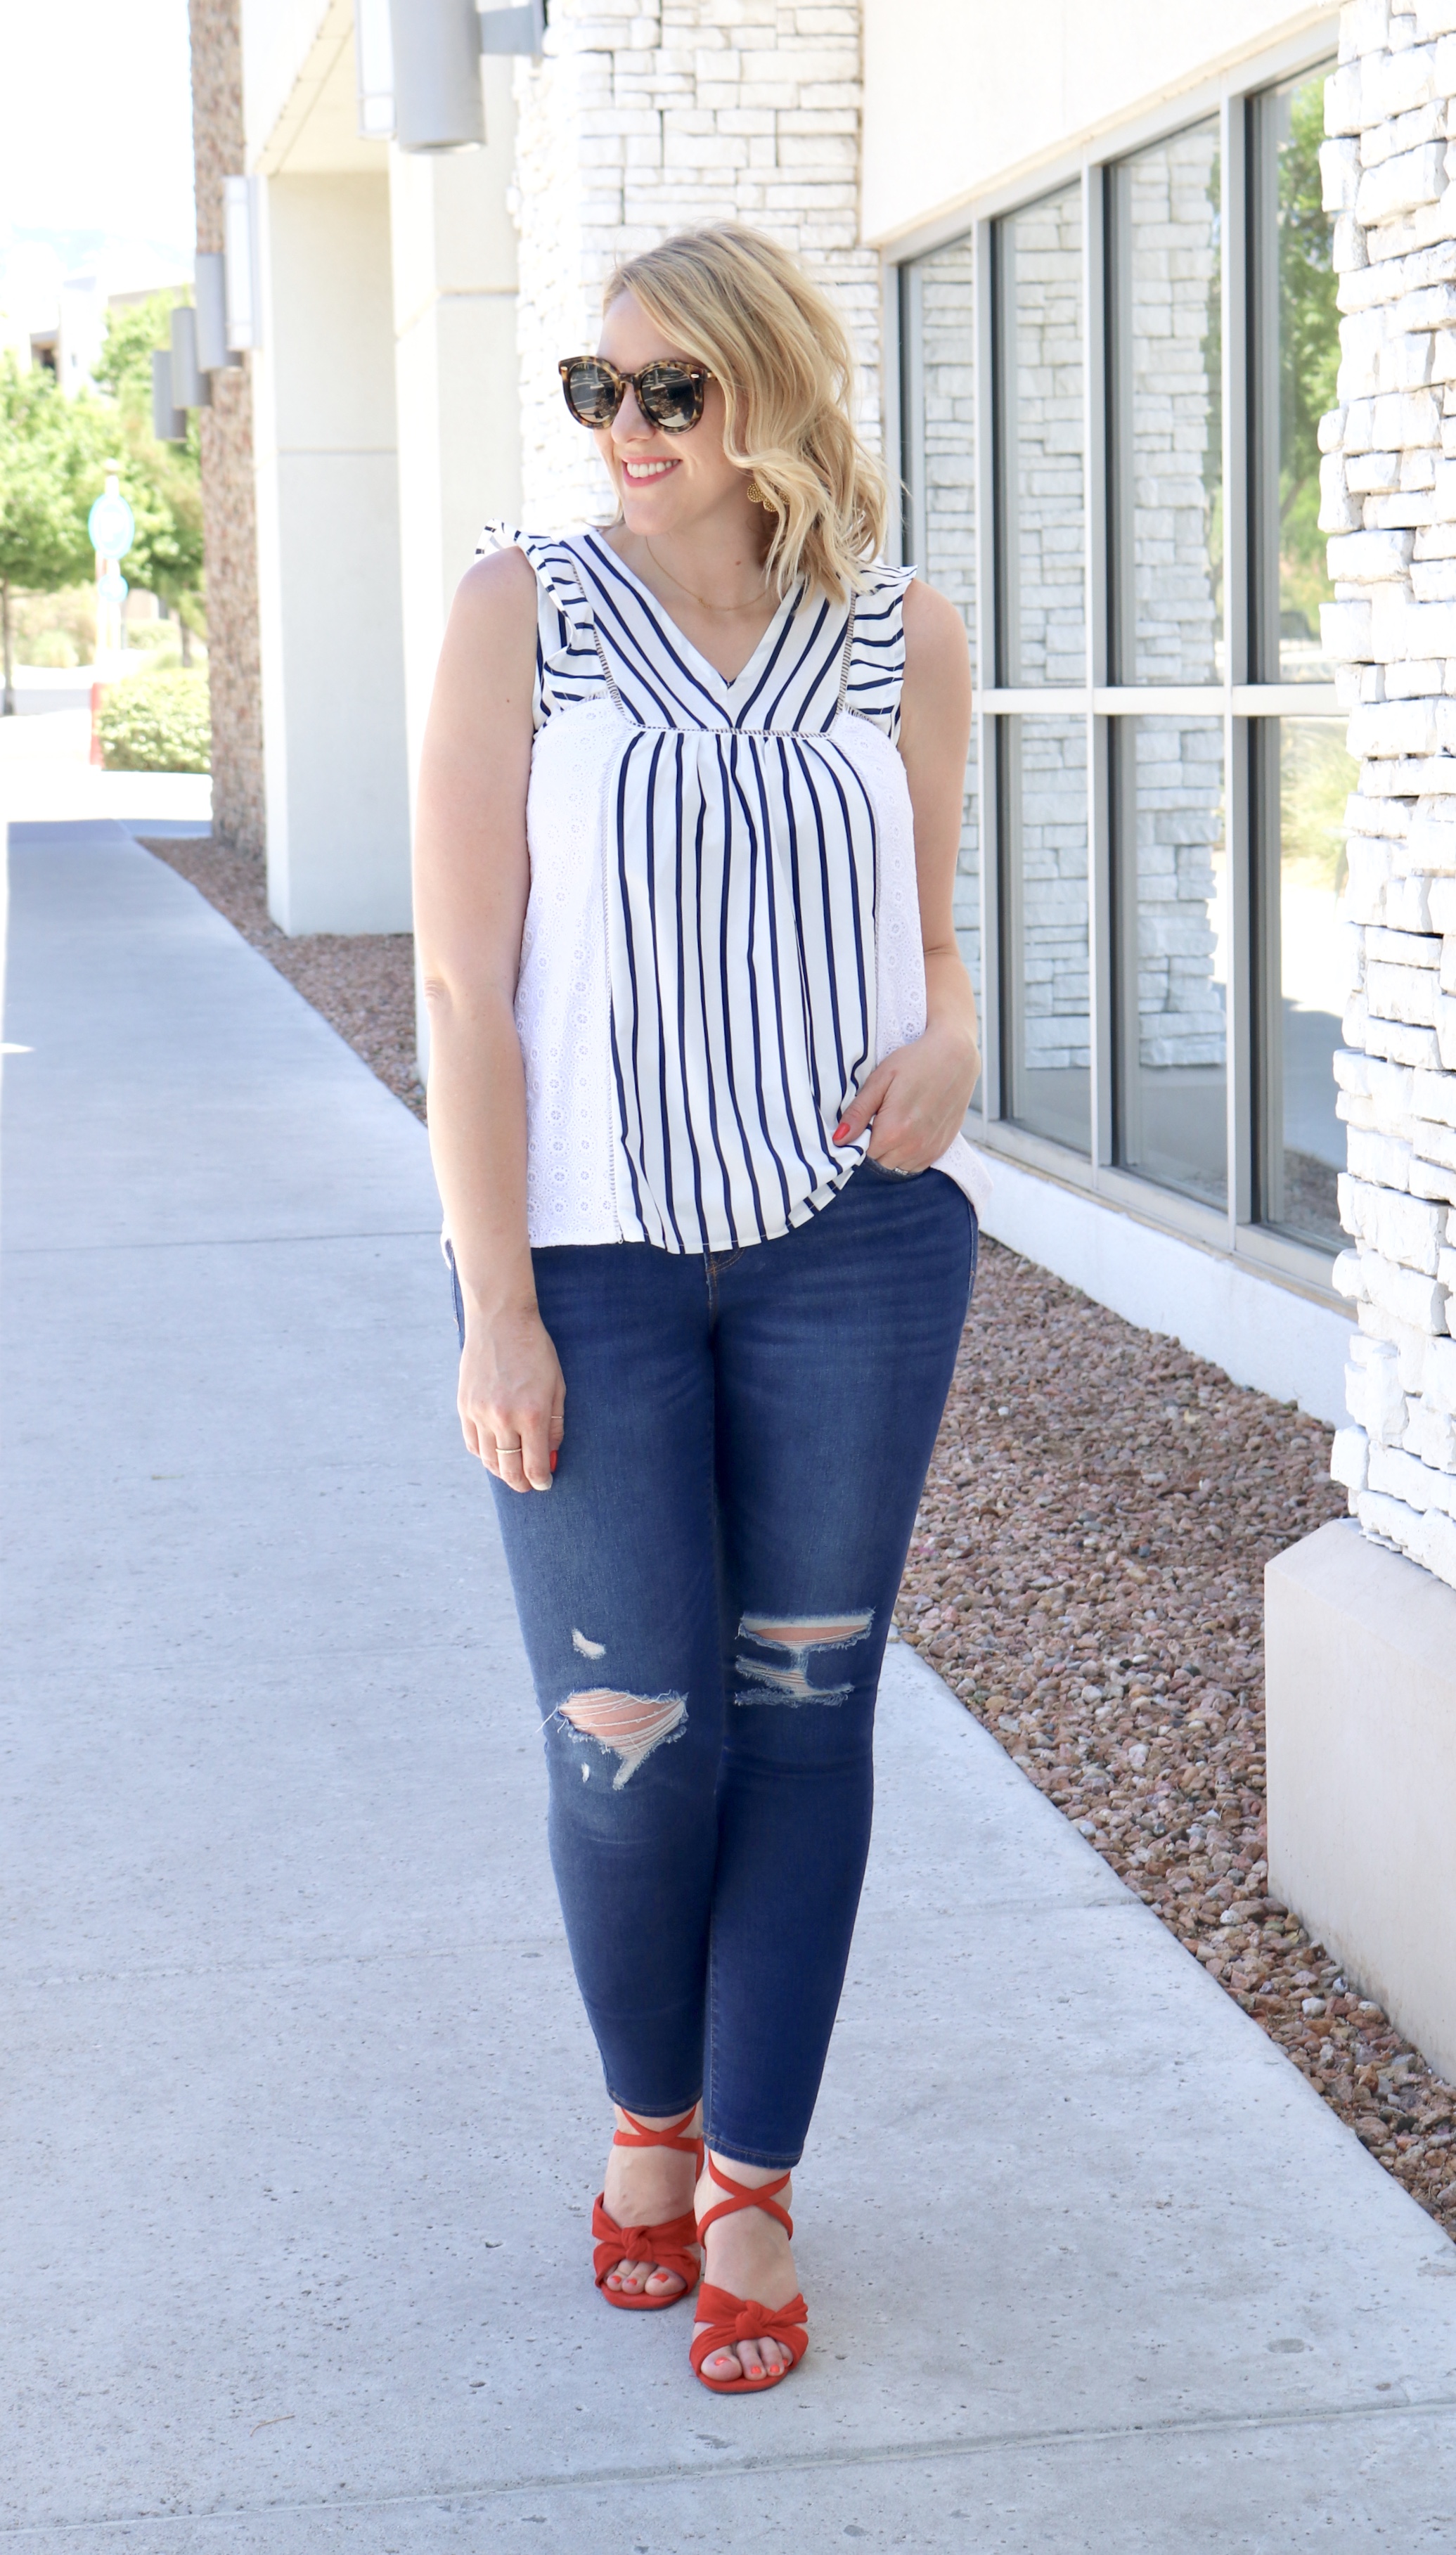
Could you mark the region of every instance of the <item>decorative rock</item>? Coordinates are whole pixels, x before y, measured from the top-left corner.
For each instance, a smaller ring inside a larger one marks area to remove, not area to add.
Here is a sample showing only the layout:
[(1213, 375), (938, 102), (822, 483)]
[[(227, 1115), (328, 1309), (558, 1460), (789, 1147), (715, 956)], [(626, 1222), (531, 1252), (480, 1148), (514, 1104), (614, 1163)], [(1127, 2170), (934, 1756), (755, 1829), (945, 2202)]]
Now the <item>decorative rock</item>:
[[(936, 1645), (935, 1663), (971, 1712), (1005, 1742), (1002, 1716), (1016, 1720), (1015, 1763), (1083, 1832), (1423, 2205), (1456, 2228), (1456, 2097), (1402, 2043), (1378, 2007), (1349, 1993), (1333, 1962), (1265, 1896), (1261, 1639), (1264, 1562), (1344, 1504), (1321, 1476), (1329, 1440), (1317, 1423), (1242, 1390), (1171, 1342), (1137, 1330), (988, 1240), (967, 1332), (910, 1551), (898, 1617), (906, 1641)], [(1398, 1350), (1363, 1330), (1352, 1339), (1352, 1362), (1395, 1371)], [(1106, 1786), (1090, 1809), (1086, 1785), (1094, 1763)], [(1456, 1397), (1456, 1339), (1420, 1344), (1451, 1351)], [(1402, 1503), (1383, 1498), (1379, 1511), (1398, 1521)]]

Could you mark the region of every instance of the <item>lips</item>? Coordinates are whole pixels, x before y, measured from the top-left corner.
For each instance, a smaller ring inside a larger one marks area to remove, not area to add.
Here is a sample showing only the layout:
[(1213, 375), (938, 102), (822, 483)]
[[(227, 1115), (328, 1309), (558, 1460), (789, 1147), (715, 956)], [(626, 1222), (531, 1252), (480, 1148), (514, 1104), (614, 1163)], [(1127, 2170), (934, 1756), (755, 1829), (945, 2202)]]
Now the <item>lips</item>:
[(680, 466), (674, 458), (660, 461), (644, 462), (623, 461), (621, 465), (624, 478), (633, 486), (646, 486), (664, 478)]

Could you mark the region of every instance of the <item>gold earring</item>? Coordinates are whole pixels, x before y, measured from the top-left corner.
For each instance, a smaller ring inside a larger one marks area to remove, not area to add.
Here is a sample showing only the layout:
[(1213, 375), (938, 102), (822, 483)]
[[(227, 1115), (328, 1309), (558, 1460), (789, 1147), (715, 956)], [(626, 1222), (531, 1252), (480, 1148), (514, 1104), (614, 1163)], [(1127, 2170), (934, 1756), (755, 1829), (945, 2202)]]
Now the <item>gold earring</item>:
[(755, 478), (751, 476), (748, 482), (746, 493), (749, 502), (775, 512), (779, 511), (773, 500), (761, 487)]

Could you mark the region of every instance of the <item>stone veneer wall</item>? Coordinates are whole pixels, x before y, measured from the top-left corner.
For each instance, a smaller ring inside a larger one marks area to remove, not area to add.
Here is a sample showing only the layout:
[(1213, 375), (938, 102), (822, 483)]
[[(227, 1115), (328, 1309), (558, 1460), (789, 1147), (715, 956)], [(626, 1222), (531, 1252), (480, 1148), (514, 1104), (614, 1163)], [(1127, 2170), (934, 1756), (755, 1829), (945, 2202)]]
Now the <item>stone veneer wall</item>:
[(1342, 318), (1339, 407), (1322, 425), (1324, 516), (1336, 601), (1325, 608), (1326, 646), (1336, 658), (1362, 782), (1350, 805), (1348, 912), (1354, 985), (1335, 1067), (1350, 1138), (1340, 1210), (1355, 1246), (1336, 1262), (1336, 1283), (1359, 1307), (1347, 1384), (1351, 1424), (1337, 1434), (1333, 1467), (1365, 1531), (1456, 1586), (1456, 0), (1417, 0), (1409, 12), (1392, 12), (1388, 0), (1355, 0), (1342, 11), (1340, 65), (1327, 84), (1326, 204), (1333, 212)]
[[(213, 832), (219, 841), (262, 858), (266, 844), (250, 358), (239, 366), (213, 377), (212, 406), (200, 413), (201, 462), (211, 713)], [(244, 170), (240, 0), (189, 0), (197, 249), (204, 252), (223, 249), (223, 178)]]
[(604, 278), (619, 257), (654, 243), (675, 229), (732, 217), (770, 232), (797, 254), (834, 294), (853, 336), (862, 369), (862, 425), (868, 439), (879, 441), (879, 259), (858, 245), (860, 11), (835, 0), (552, 0), (544, 61), (518, 65), (516, 210), (521, 243), (519, 328), (522, 392), (524, 508), (531, 529), (564, 529), (609, 519), (612, 497), (591, 443), (563, 409), (556, 368), (559, 356), (596, 344)]

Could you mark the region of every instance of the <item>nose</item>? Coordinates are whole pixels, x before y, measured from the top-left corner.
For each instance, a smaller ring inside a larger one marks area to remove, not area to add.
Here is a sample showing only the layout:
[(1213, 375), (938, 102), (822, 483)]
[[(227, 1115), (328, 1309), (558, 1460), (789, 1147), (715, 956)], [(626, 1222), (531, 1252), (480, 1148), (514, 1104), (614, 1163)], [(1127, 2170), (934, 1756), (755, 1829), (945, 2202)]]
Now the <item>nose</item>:
[(611, 430), (614, 441), (624, 442), (655, 432), (652, 423), (646, 419), (638, 404), (635, 388), (629, 384), (626, 389), (621, 407), (612, 423)]

